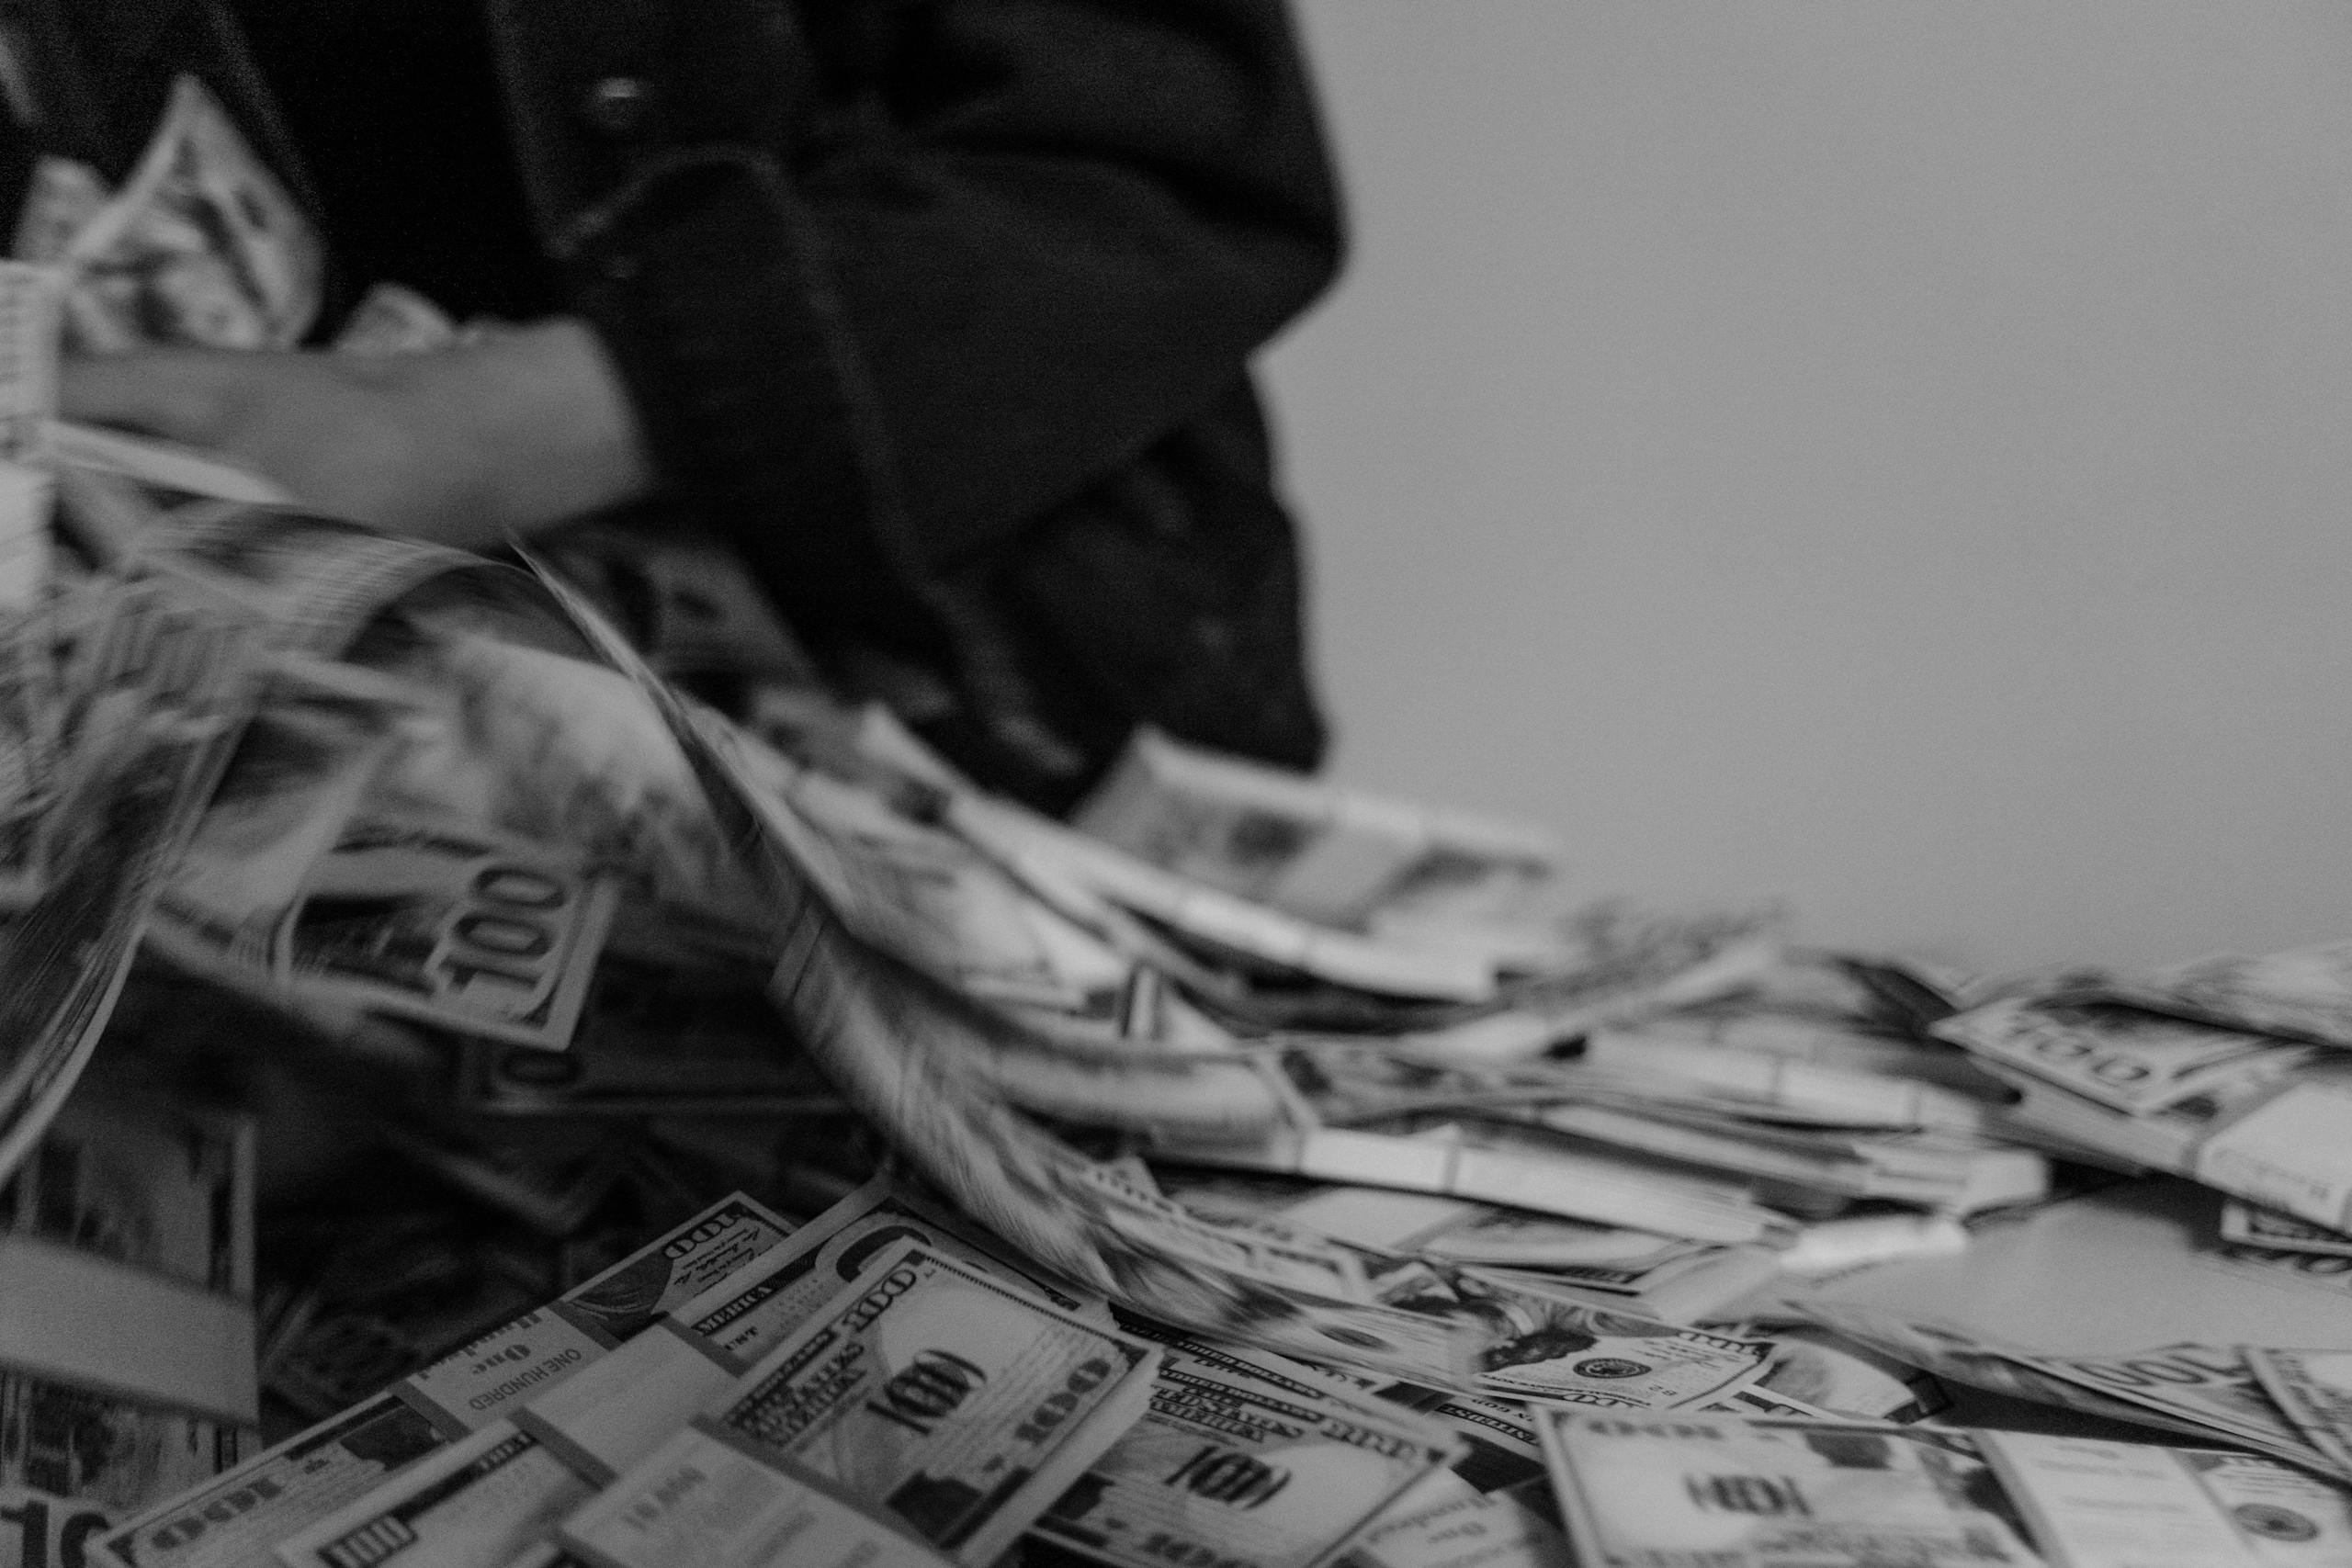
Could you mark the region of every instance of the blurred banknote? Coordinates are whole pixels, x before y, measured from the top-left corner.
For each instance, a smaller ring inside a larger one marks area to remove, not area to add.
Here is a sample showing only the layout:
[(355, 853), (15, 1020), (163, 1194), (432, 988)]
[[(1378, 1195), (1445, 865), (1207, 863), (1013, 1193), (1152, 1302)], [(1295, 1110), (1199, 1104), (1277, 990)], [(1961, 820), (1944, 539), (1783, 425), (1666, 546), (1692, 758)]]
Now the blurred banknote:
[(2239, 1246), (2280, 1252), (2352, 1258), (2352, 1235), (2233, 1199), (2223, 1205), (2219, 1229), (2223, 1241)]
[(567, 1050), (558, 1053), (473, 1036), (462, 1043), (460, 1090), (469, 1109), (501, 1116), (775, 1116), (840, 1109), (838, 1094), (807, 1057), (792, 1047), (761, 982), (736, 975), (690, 971), (607, 952), (596, 965), (578, 1027)]
[(1407, 908), (1456, 919), (1513, 913), (1555, 871), (1560, 847), (1547, 831), (1378, 799), (1242, 760), (1190, 748), (1148, 729), (1140, 732), (1077, 818), (1081, 828), (1143, 859), (1212, 886), (1328, 924), (1358, 927), (1377, 909)]
[(2352, 1481), (2352, 1352), (2312, 1349), (2247, 1347), (2241, 1353), (2261, 1387), (2311, 1444), (2325, 1455), (2343, 1477)]
[(268, 626), (272, 643), (331, 658), (342, 654), (365, 625), (392, 602), (438, 579), (494, 580), (512, 572), (475, 555), (294, 509), (221, 502), (174, 516), (171, 528), (146, 531), (137, 542), (136, 563), (145, 571), (189, 578), (234, 601)]
[[(212, 1477), (237, 1463), (249, 1438), (245, 1427), (13, 1371), (0, 1371), (0, 1488), (28, 1487), (63, 1501), (49, 1504), (52, 1515), (85, 1507), (119, 1517)], [(101, 1523), (76, 1531), (83, 1540)]]
[(2311, 1052), (2263, 1035), (2202, 1024), (2129, 1007), (2090, 1003), (2074, 1004), (2011, 998), (1934, 1024), (1934, 1033), (1990, 1060), (2027, 1072), (2125, 1114), (2144, 1115), (2231, 1085), (2267, 1080), (2302, 1065)]
[(0, 908), (23, 908), (43, 888), (44, 818), (54, 804), (58, 783), (57, 728), (61, 701), (52, 653), (34, 617), (17, 617), (0, 624)]
[(256, 685), (248, 642), (237, 629), (150, 589), (107, 596), (114, 615), (78, 649), (80, 689), (72, 694), (70, 778), (49, 818), (48, 886), (0, 941), (0, 1177), (15, 1168), (39, 1137), (93, 1051), (125, 978), (153, 898), (188, 836), (250, 710)]
[(77, 346), (89, 353), (171, 344), (280, 350), (295, 346), (317, 312), (323, 268), (323, 250), (300, 208), (251, 147), (218, 100), (192, 75), (175, 81), (163, 120), (124, 186), (73, 235), (62, 259), (76, 276), (70, 309)]
[[(537, 844), (410, 816), (365, 812), (335, 825), (323, 851), (299, 871), (299, 885), (283, 902), (174, 923), (206, 950), (216, 968), (243, 967), (272, 987), (330, 1004), (416, 1020), (459, 1033), (561, 1050), (577, 1022), (619, 893), (616, 884)], [(302, 835), (279, 840), (290, 855), (309, 844)], [(175, 917), (196, 908), (181, 903)]]
[(2352, 1046), (2352, 942), (2335, 942), (2254, 956), (2222, 954), (2129, 977), (2109, 978), (2062, 993), (2065, 999), (2105, 999), (2235, 1029), (2339, 1046)]
[(107, 1539), (107, 1549), (135, 1568), (264, 1568), (274, 1546), (367, 1497), (388, 1481), (467, 1436), (493, 1428), (504, 1412), (557, 1386), (617, 1343), (748, 1263), (788, 1233), (789, 1224), (739, 1194), (722, 1201), (551, 1303), (476, 1339), (443, 1359), (252, 1458), (214, 1480), (150, 1506)]

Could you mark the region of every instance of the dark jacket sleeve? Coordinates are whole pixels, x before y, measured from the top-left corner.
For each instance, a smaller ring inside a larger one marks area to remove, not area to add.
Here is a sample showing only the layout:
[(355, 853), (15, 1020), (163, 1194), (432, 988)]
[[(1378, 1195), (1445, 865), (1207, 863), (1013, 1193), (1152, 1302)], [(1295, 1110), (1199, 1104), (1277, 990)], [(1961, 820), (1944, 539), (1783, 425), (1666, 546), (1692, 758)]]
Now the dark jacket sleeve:
[(1232, 406), (1245, 358), (1329, 282), (1340, 254), (1339, 212), (1307, 82), (1280, 0), (491, 0), (526, 173), (548, 241), (623, 372), (661, 472), (737, 540), (793, 621), (818, 644), (872, 637), (954, 663), (987, 637), (949, 584), (1213, 409)]
[(1282, 6), (1270, 0), (974, 0), (811, 6), (807, 17), (745, 0), (688, 0), (673, 7), (502, 0), (511, 75), (525, 77), (522, 127), (543, 218), (632, 387), (663, 471), (803, 540), (818, 575), (866, 566), (809, 536), (880, 527), (879, 552), (902, 570), (948, 563), (1067, 498), (1216, 399), (1248, 355), (1325, 286), (1339, 256), (1338, 213), (1306, 84)]

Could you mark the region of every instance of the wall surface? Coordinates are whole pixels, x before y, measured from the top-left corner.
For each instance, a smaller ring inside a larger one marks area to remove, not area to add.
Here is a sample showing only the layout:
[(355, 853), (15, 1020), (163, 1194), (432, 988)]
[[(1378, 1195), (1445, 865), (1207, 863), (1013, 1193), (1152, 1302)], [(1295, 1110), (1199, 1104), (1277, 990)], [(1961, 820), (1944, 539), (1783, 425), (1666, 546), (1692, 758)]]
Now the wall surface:
[(2003, 969), (2069, 959), (2141, 963), (2352, 936), (2352, 10), (2332, 3), (1815, 0), (1300, 0), (1355, 213), (1355, 256), (1339, 293), (1267, 356), (1295, 499), (1309, 521), (1318, 666), (1340, 733), (1335, 776), (1368, 787), (1545, 819), (1565, 829), (1583, 884), (1674, 908), (1786, 897), (1810, 938), (1910, 948)]

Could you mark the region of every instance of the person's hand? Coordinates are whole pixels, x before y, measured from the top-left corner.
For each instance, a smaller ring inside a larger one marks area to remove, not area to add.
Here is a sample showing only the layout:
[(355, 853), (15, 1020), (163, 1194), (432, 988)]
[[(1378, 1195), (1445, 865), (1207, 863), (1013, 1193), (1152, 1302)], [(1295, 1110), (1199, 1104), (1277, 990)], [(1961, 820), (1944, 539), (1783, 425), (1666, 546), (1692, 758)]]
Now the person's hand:
[(62, 417), (140, 431), (220, 453), (268, 477), (318, 512), (471, 548), (643, 494), (652, 480), (634, 417), (601, 344), (582, 321), (556, 319), (526, 326), (494, 329), (458, 347), (376, 356), (172, 349), (68, 360), (61, 382)]

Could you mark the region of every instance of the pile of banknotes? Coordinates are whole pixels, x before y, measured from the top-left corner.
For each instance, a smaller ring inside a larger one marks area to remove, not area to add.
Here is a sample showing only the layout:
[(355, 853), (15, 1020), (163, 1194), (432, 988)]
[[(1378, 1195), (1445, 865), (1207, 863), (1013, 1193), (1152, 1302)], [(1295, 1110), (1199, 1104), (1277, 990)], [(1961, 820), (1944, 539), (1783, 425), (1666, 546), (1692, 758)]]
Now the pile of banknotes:
[[(0, 1568), (482, 1568), (1111, 1563), (1118, 1568), (1832, 1568), (1997, 1562), (2102, 1568), (2352, 1562), (2352, 943), (2124, 974), (2065, 970), (2007, 980), (1797, 942), (1777, 911), (1665, 916), (1583, 890), (1552, 833), (1334, 788), (1145, 734), (1068, 822), (979, 789), (896, 718), (766, 670), (724, 714), (685, 694), (675, 655), (624, 633), (594, 553), (554, 535), (494, 561), (318, 516), (219, 457), (56, 418), (59, 356), (169, 343), (275, 348), (316, 339), (320, 255), (299, 210), (193, 81), (119, 190), (76, 164), (41, 164), (0, 296)], [(389, 285), (342, 327), (345, 353), (440, 353), (475, 331)], [(681, 545), (650, 575), (699, 605), (758, 604), (739, 568)]]

